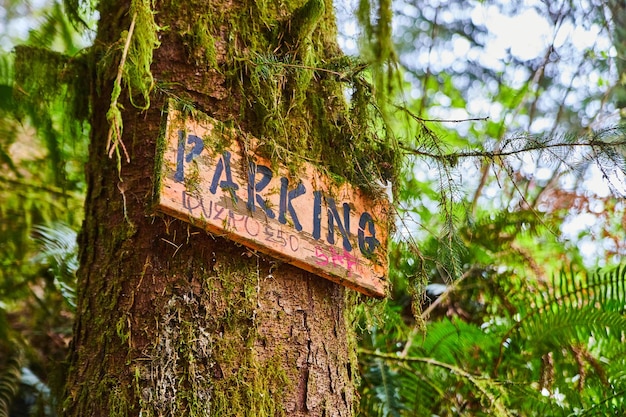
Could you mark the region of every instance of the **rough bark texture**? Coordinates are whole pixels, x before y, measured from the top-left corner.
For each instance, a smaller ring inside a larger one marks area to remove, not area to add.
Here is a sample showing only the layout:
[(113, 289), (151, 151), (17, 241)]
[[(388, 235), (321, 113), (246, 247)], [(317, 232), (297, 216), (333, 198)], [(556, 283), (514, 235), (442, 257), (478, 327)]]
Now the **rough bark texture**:
[(614, 98), (616, 107), (620, 110), (620, 116), (622, 122), (626, 121), (626, 59), (623, 58), (626, 54), (626, 5), (621, 0), (609, 0), (606, 4), (610, 12), (613, 28), (612, 35), (613, 45), (617, 52), (618, 59), (615, 60), (618, 76), (618, 82), (614, 89)]
[[(231, 50), (251, 48), (253, 43), (239, 32), (242, 24), (271, 33), (286, 24), (275, 20), (293, 11), (299, 5), (274, 3), (263, 21), (253, 21), (261, 15), (258, 4), (208, 0), (160, 4), (156, 19), (163, 28), (160, 48), (156, 50), (152, 71), (157, 83), (149, 110), (139, 111), (123, 98), (123, 140), (132, 162), (123, 161), (118, 174), (116, 159), (107, 158), (107, 112), (120, 53), (101, 67), (122, 32), (130, 26), (127, 1), (102, 1), (100, 27), (94, 50), (94, 71), (100, 73), (92, 93), (93, 117), (85, 221), (80, 240), (79, 303), (63, 416), (220, 416), (235, 415), (352, 416), (354, 393), (352, 330), (347, 326), (345, 290), (340, 286), (262, 256), (172, 218), (154, 213), (151, 206), (153, 189), (156, 141), (160, 131), (163, 105), (168, 97), (184, 98), (221, 121), (234, 120), (239, 127), (258, 133), (257, 117), (245, 88), (235, 88), (233, 73), (224, 71), (234, 63)], [(199, 43), (197, 24), (211, 35)], [(328, 4), (325, 19), (330, 19), (332, 7)], [(256, 34), (267, 39), (278, 35)]]

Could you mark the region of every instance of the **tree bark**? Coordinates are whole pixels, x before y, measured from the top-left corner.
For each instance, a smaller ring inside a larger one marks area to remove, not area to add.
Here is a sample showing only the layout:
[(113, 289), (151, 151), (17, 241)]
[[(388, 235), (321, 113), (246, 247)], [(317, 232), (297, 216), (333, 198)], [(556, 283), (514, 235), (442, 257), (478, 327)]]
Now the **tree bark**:
[(612, 21), (612, 37), (613, 45), (617, 52), (617, 59), (615, 60), (618, 77), (618, 80), (613, 92), (615, 104), (620, 112), (620, 118), (623, 123), (626, 119), (626, 60), (624, 57), (626, 53), (626, 6), (620, 0), (608, 0), (605, 6), (609, 9)]
[[(318, 60), (329, 60), (339, 53), (336, 45), (317, 47), (334, 38), (332, 6), (327, 3), (322, 20), (327, 23), (304, 34), (291, 35), (290, 19), (303, 2), (261, 5), (257, 2), (222, 0), (218, 1), (160, 2), (154, 16), (160, 27), (160, 47), (155, 50), (151, 70), (156, 82), (147, 111), (135, 108), (126, 88), (120, 97), (123, 125), (122, 139), (131, 160), (127, 163), (121, 151), (120, 171), (116, 157), (107, 157), (108, 109), (125, 36), (132, 22), (128, 1), (101, 1), (99, 28), (94, 48), (93, 112), (85, 219), (80, 238), (80, 259), (77, 319), (62, 414), (68, 416), (247, 416), (349, 416), (353, 414), (355, 373), (354, 335), (349, 322), (350, 296), (341, 286), (259, 254), (166, 215), (155, 213), (152, 207), (156, 144), (160, 133), (165, 103), (168, 99), (186, 100), (218, 120), (230, 121), (239, 128), (259, 135), (264, 115), (256, 106), (247, 71), (236, 58), (260, 48), (266, 54), (290, 36), (297, 37), (301, 54), (306, 36), (315, 36)], [(304, 86), (306, 93), (296, 100), (297, 88), (279, 87), (286, 114), (305, 115), (315, 89)], [(316, 102), (325, 103), (327, 113), (339, 97), (315, 97)], [(309, 128), (310, 137), (297, 140), (316, 141), (315, 128)]]

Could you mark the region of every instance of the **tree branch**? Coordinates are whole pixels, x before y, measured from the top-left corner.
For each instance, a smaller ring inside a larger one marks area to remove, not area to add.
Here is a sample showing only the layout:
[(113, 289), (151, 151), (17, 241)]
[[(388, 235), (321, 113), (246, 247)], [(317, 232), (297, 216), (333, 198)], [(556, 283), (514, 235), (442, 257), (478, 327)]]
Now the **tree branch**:
[(474, 151), (455, 152), (444, 154), (436, 154), (416, 148), (414, 148), (404, 145), (400, 145), (401, 149), (415, 155), (428, 157), (434, 159), (448, 161), (463, 158), (480, 158), (493, 159), (517, 155), (527, 152), (563, 148), (588, 147), (593, 148), (602, 147), (600, 148), (608, 147), (612, 148), (616, 146), (626, 146), (626, 140), (610, 143), (606, 142), (592, 140), (588, 142), (569, 143), (565, 142), (561, 142), (549, 144), (533, 141), (527, 146), (507, 151), (482, 151), (478, 150)]

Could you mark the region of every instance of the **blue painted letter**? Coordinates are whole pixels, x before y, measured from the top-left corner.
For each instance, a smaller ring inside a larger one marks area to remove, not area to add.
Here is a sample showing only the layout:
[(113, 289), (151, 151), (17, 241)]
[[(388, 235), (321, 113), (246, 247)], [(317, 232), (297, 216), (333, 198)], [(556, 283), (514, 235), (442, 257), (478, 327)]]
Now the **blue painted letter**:
[(314, 198), (313, 217), (313, 230), (312, 235), (315, 240), (319, 240), (321, 236), (321, 205), (322, 195), (321, 191), (313, 191)]
[(350, 228), (350, 207), (348, 203), (343, 203), (343, 222), (342, 222), (333, 198), (327, 197), (328, 209), (328, 232), (327, 241), (332, 244), (335, 244), (334, 233), (334, 222), (337, 221), (337, 226), (343, 238), (343, 248), (347, 251), (351, 251), (352, 247), (349, 240)]
[[(257, 193), (263, 190), (271, 181), (273, 174), (269, 167), (262, 165), (258, 165), (250, 160), (248, 175), (248, 197), (247, 208), (252, 212), (256, 211), (255, 200), (259, 207), (264, 210), (267, 216), (271, 219), (275, 219), (275, 214), (266, 204), (265, 200), (259, 195)], [(257, 173), (261, 174), (262, 176), (258, 183), (255, 183)]]
[(286, 224), (287, 222), (285, 215), (288, 209), (294, 224), (294, 226), (297, 231), (301, 231), (302, 227), (292, 204), (292, 200), (297, 197), (305, 194), (306, 190), (305, 186), (300, 182), (296, 188), (290, 191), (288, 191), (289, 180), (282, 176), (280, 180), (281, 182), (280, 200), (279, 209), (279, 215), (278, 219), (281, 224)]
[[(209, 189), (212, 194), (215, 194), (218, 186), (225, 190), (229, 190), (235, 203), (237, 203), (238, 199), (235, 191), (239, 189), (239, 186), (233, 181), (230, 162), (231, 152), (225, 151), (217, 164), (210, 188)], [(225, 174), (226, 180), (220, 181), (223, 171)]]
[[(365, 212), (360, 216), (358, 235), (358, 242), (359, 248), (362, 254), (366, 257), (371, 256), (379, 245), (380, 245), (380, 241), (376, 239), (376, 234), (375, 225), (372, 217), (369, 213)], [(366, 228), (370, 236), (366, 237), (365, 234)]]

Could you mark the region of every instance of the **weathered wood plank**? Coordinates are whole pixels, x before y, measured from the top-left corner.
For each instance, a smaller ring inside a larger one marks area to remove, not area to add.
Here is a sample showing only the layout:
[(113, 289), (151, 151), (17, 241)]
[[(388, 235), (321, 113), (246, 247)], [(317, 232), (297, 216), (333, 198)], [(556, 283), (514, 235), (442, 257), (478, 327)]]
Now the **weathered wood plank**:
[(375, 199), (366, 197), (362, 192), (346, 183), (339, 184), (311, 164), (303, 164), (296, 177), (287, 168), (273, 166), (271, 162), (255, 154), (256, 139), (224, 125), (220, 122), (202, 114), (184, 118), (178, 111), (169, 110), (165, 134), (160, 148), (162, 164), (160, 171), (157, 201), (157, 209), (172, 216), (199, 226), (214, 234), (221, 235), (254, 249), (371, 296), (383, 297), (386, 290), (388, 225), (390, 213), (388, 201), (381, 196)]

